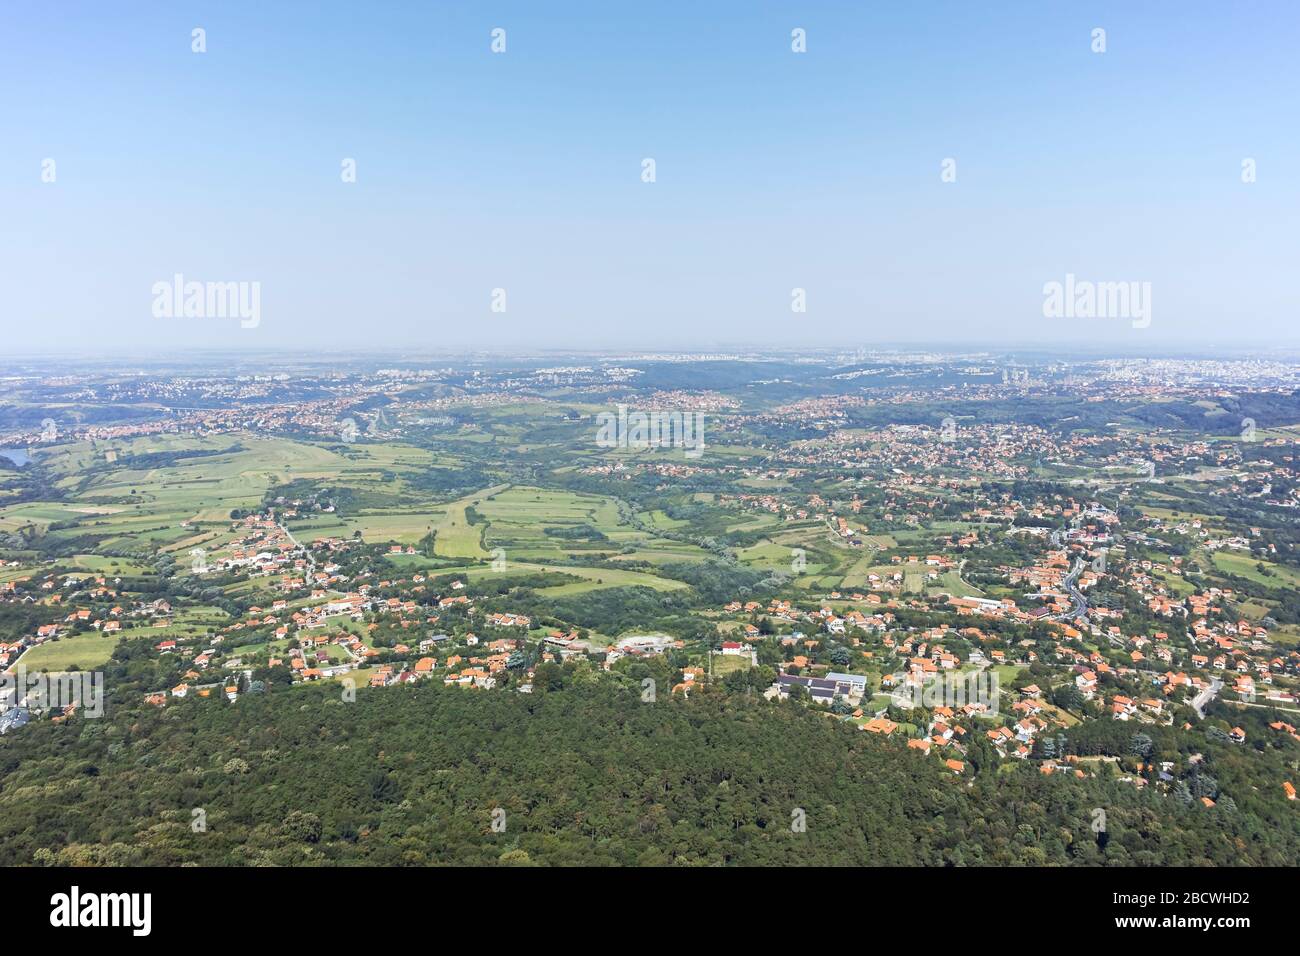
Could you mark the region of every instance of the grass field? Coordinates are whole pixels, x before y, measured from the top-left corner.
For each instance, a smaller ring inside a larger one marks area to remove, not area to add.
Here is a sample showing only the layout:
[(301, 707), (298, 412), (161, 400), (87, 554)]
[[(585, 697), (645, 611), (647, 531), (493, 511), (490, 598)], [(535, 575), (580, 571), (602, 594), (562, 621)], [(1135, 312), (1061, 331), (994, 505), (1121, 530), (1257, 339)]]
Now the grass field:
[[(617, 503), (611, 498), (518, 486), (484, 496), (475, 509), (490, 522), (483, 538), (489, 549), (503, 548), (509, 560), (555, 560), (574, 552), (612, 554), (624, 547), (632, 547), (650, 538), (647, 534), (623, 524)], [(547, 529), (589, 529), (608, 537), (610, 541), (593, 541), (576, 538), (557, 537), (547, 533)]]
[(946, 593), (958, 597), (984, 597), (984, 592), (963, 580), (959, 572), (954, 570), (941, 573), (937, 582), (929, 584), (927, 588), (927, 594), (932, 595)]
[(587, 579), (581, 583), (568, 583), (543, 589), (543, 594), (555, 596), (567, 595), (613, 587), (641, 586), (648, 587), (658, 591), (669, 591), (681, 589), (688, 586), (681, 582), (638, 571), (571, 567), (551, 567), (546, 570), (572, 574)]
[(113, 575), (137, 575), (148, 574), (149, 568), (128, 558), (105, 558), (98, 554), (74, 554), (72, 561), (73, 565), (84, 571), (92, 571), (96, 574)]
[[(996, 672), (999, 682), (999, 688), (1002, 693), (1008, 693), (1012, 683), (1027, 668), (1021, 665), (1004, 664), (1006, 665), (994, 665), (992, 669)], [(1006, 701), (1008, 706), (1012, 701)]]
[(436, 526), (435, 553), (441, 557), (479, 559), (487, 558), (490, 554), (482, 547), (481, 540), (485, 529), (482, 523), (471, 526), (465, 511), (471, 506), (481, 513), (485, 497), (505, 486), (497, 488), (490, 488), (447, 505), (443, 516)]
[(549, 565), (538, 563), (507, 560), (504, 571), (496, 572), (490, 564), (458, 567), (432, 567), (428, 561), (417, 555), (391, 559), (398, 565), (412, 569), (428, 567), (428, 573), (439, 575), (456, 575), (474, 582), (500, 574), (506, 576), (511, 574), (540, 572), (567, 575), (582, 578), (582, 582), (562, 582), (539, 590), (551, 597), (584, 593), (590, 591), (616, 587), (642, 586), (665, 592), (688, 587), (685, 583), (634, 570)]
[(340, 530), (331, 532), (320, 528), (312, 529), (312, 536), (331, 535), (350, 538), (359, 531), (363, 540), (369, 543), (393, 543), (405, 545), (415, 545), (442, 521), (445, 515), (443, 511), (415, 508), (406, 512), (365, 513), (343, 519)]
[(631, 547), (635, 550), (628, 554), (611, 553), (606, 556), (613, 561), (645, 561), (657, 565), (706, 560), (709, 556), (708, 552), (690, 543), (648, 537), (638, 532), (615, 533), (610, 536), (619, 547)]
[[(828, 586), (837, 586), (839, 581), (830, 579), (850, 563), (857, 560), (859, 553), (831, 542), (827, 528), (818, 521), (790, 527), (786, 526), (755, 545), (742, 549), (738, 555), (741, 562), (752, 567), (799, 573), (803, 579), (798, 586), (822, 586), (812, 583), (826, 577)], [(796, 558), (802, 561), (802, 567), (796, 564)]]
[(721, 678), (733, 672), (747, 670), (752, 666), (749, 656), (713, 654), (711, 658), (712, 675), (716, 678)]
[[(748, 565), (765, 567), (775, 570), (790, 570), (796, 557), (795, 549), (769, 541), (766, 541), (741, 550), (738, 556), (741, 562)], [(805, 548), (804, 561), (806, 570), (810, 569), (815, 572), (824, 569), (826, 565), (816, 561), (816, 555), (807, 553)]]
[(661, 510), (656, 510), (645, 513), (644, 517), (645, 521), (656, 529), (673, 530), (688, 526), (689, 522), (679, 519), (672, 519)]
[(1195, 586), (1180, 576), (1158, 571), (1152, 571), (1152, 577), (1161, 582), (1174, 594), (1181, 598), (1196, 591)]
[[(1300, 586), (1300, 572), (1282, 565), (1266, 561), (1262, 562), (1248, 554), (1224, 551), (1217, 551), (1212, 556), (1213, 565), (1221, 571), (1242, 577), (1254, 582), (1264, 584), (1271, 587), (1294, 588)], [(1258, 569), (1261, 564), (1268, 573), (1261, 573)]]
[(63, 638), (30, 648), (15, 662), (15, 666), (20, 665), (31, 671), (43, 671), (57, 672), (72, 669), (86, 670), (95, 668), (107, 662), (118, 642), (118, 635), (103, 635), (97, 632), (93, 632)]
[(1284, 625), (1281, 627), (1277, 628), (1270, 632), (1270, 639), (1276, 643), (1289, 647), (1295, 647), (1300, 644), (1300, 626), (1294, 625)]

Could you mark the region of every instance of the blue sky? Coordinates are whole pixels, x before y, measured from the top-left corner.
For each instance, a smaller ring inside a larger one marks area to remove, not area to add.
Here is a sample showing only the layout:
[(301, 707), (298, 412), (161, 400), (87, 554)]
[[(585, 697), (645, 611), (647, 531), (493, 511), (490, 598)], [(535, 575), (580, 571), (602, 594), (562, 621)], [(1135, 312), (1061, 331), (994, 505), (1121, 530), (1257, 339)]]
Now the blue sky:
[[(741, 345), (998, 344), (1086, 343), (1136, 349), (1203, 343), (1260, 347), (1297, 342), (1300, 203), (1300, 8), (1292, 2), (777, 3), (773, 2), (533, 3), (8, 3), (0, 11), (0, 230), (6, 341), (14, 350), (101, 349), (139, 354), (177, 348), (712, 348)], [(1042, 285), (1065, 278), (1151, 283), (1151, 326), (1139, 329), (1123, 318), (1045, 319)], [(153, 316), (151, 286), (179, 273), (192, 280), (260, 282), (261, 322)], [(192, 28), (206, 29), (207, 53), (191, 53)], [(807, 53), (791, 52), (791, 29), (806, 30)], [(492, 54), (490, 30), (506, 30), (506, 53)], [(790, 311), (793, 288), (806, 289), (807, 312)], [(342, 159), (356, 159), (357, 182), (341, 182)], [(1241, 182), (1242, 159), (1257, 161), (1257, 182)], [(940, 181), (943, 159), (956, 159), (957, 182)], [(1106, 53), (1091, 52), (1093, 28), (1106, 29)], [(506, 312), (491, 312), (492, 289), (506, 289)], [(640, 181), (645, 157), (656, 160), (656, 182)], [(44, 159), (55, 160), (56, 182), (40, 181)]]

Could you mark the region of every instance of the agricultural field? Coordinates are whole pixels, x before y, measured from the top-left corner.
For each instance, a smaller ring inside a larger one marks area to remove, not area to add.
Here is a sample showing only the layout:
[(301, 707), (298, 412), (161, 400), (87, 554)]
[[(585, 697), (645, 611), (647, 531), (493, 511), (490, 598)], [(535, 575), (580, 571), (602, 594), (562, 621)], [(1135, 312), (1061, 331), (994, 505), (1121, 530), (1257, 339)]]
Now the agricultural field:
[(503, 548), (508, 558), (526, 561), (555, 560), (575, 551), (614, 552), (627, 545), (613, 541), (616, 536), (635, 537), (638, 541), (646, 537), (623, 523), (617, 504), (611, 499), (543, 489), (516, 486), (483, 494), (475, 510), (489, 522), (483, 538), (489, 550)]
[[(203, 911), (228, 910), (241, 947), (266, 925), (338, 940), (331, 920), (297, 918), (290, 903), (361, 880), (390, 923), (421, 904), (419, 867), (504, 887), (502, 868), (553, 886), (557, 868), (772, 869), (840, 870), (888, 902), (919, 886), (917, 867), (964, 885), (998, 870), (1051, 879), (1080, 941), (1140, 928), (1264, 929), (1300, 861), (1300, 361), (1294, 255), (1300, 137), (1292, 121), (1300, 2), (1102, 3), (785, 4), (455, 3), (228, 3), (75, 4), (72, 18), (13, 1), (0, 12), (7, 78), (6, 315), (0, 364), (0, 671), (35, 669), (30, 687), (0, 680), (0, 857), (15, 948), (30, 924), (191, 946)], [(955, 895), (947, 935), (1004, 900)]]
[(605, 568), (593, 569), (569, 566), (563, 567), (522, 565), (526, 568), (533, 568), (574, 575), (585, 579), (582, 583), (567, 583), (541, 590), (544, 594), (555, 596), (574, 594), (611, 587), (643, 586), (658, 591), (672, 591), (686, 588), (685, 583), (643, 572)]
[[(46, 503), (30, 501), (0, 509), (0, 532), (32, 527), (56, 540), (93, 536), (103, 549), (142, 552), (156, 548), (182, 555), (193, 547), (218, 548), (227, 540), (231, 510), (256, 508), (270, 489), (299, 479), (347, 487), (360, 501), (402, 506), (363, 508), (353, 515), (321, 514), (299, 516), (290, 527), (314, 535), (350, 535), (359, 530), (365, 540), (414, 544), (446, 517), (446, 511), (432, 502), (422, 507), (418, 494), (404, 493), (405, 482), (392, 476), (417, 475), (434, 466), (455, 465), (458, 459), (400, 443), (338, 445), (244, 435), (219, 439), (162, 435), (113, 443), (94, 442), (51, 448), (45, 459), (63, 476), (59, 482), (72, 500)], [(159, 464), (155, 467), (128, 467), (133, 460)]]
[(441, 557), (463, 559), (481, 559), (489, 557), (489, 552), (483, 548), (482, 541), (485, 528), (481, 519), (472, 525), (466, 509), (472, 508), (481, 515), (481, 508), (486, 498), (506, 486), (486, 489), (447, 505), (436, 526), (435, 553)]
[(655, 565), (659, 565), (706, 560), (709, 556), (708, 552), (693, 544), (674, 540), (651, 537), (639, 532), (628, 530), (608, 535), (613, 543), (621, 548), (625, 547), (633, 549), (628, 553), (609, 553), (606, 558), (615, 563), (625, 561), (645, 561)]
[(642, 571), (613, 568), (590, 568), (572, 565), (555, 565), (507, 559), (503, 569), (498, 571), (490, 564), (451, 566), (434, 562), (419, 555), (401, 555), (388, 558), (393, 564), (406, 570), (422, 570), (429, 574), (458, 576), (468, 581), (490, 580), (495, 575), (507, 576), (517, 573), (548, 573), (582, 578), (577, 582), (561, 582), (549, 587), (538, 588), (540, 592), (552, 597), (571, 595), (609, 588), (641, 586), (664, 592), (687, 588), (685, 583)]
[(331, 536), (349, 538), (358, 533), (363, 541), (370, 543), (393, 543), (405, 545), (416, 545), (445, 518), (445, 512), (435, 509), (413, 508), (409, 511), (367, 512), (330, 521), (315, 519), (305, 522), (291, 522), (289, 526), (297, 535), (300, 530), (313, 537)]
[(93, 515), (113, 515), (124, 509), (113, 507), (80, 507), (58, 503), (49, 503), (29, 502), (0, 509), (0, 531), (16, 531), (27, 526), (34, 526), (42, 531), (54, 522), (77, 521)]

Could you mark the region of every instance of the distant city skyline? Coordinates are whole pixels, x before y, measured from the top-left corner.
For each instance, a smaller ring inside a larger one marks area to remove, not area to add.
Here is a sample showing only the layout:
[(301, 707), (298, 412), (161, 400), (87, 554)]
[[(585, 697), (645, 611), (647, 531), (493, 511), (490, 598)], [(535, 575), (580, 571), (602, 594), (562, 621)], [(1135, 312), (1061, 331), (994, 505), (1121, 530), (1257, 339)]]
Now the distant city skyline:
[(60, 17), (32, 5), (0, 10), (0, 102), (6, 148), (0, 156), (5, 354), (151, 355), (571, 351), (703, 352), (795, 348), (1053, 349), (1160, 355), (1207, 349), (1259, 351), (1300, 346), (1295, 232), (1300, 219), (1300, 130), (1287, 121), (1300, 80), (1300, 18), (1290, 2), (1051, 5), (1029, 0), (984, 7), (949, 1), (905, 8), (668, 3), (620, 10), (601, 3), (394, 4), (360, 14), (352, 4), (289, 9), (253, 4), (60, 4)]

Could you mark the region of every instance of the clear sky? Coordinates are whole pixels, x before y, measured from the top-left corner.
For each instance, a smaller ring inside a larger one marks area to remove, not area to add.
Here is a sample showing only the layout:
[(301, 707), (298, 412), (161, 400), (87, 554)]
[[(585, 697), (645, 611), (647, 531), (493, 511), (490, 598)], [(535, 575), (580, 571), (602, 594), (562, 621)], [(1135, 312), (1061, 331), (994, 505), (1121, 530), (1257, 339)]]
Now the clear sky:
[[(730, 345), (1029, 344), (1081, 342), (1141, 349), (1205, 342), (1239, 346), (1296, 344), (1300, 331), (1300, 5), (1295, 0), (840, 2), (604, 2), (75, 3), (0, 5), (0, 272), (4, 351), (210, 348), (716, 348)], [(154, 285), (179, 273), (187, 280), (260, 282), (260, 321), (154, 316)], [(1078, 280), (1150, 282), (1150, 319), (1044, 317), (1044, 283)], [(807, 312), (791, 312), (793, 288), (806, 289)], [(205, 29), (207, 53), (191, 52), (193, 28)], [(791, 52), (793, 29), (805, 29), (807, 53)], [(492, 53), (492, 29), (505, 29), (506, 52)], [(356, 183), (342, 182), (343, 159), (356, 159)], [(655, 183), (641, 181), (644, 158), (655, 160)], [(1256, 160), (1256, 182), (1241, 182), (1246, 158)], [(506, 312), (491, 311), (496, 288), (506, 290)], [(946, 158), (955, 159), (956, 182), (941, 181)], [(1096, 27), (1105, 29), (1105, 53), (1093, 52)]]

